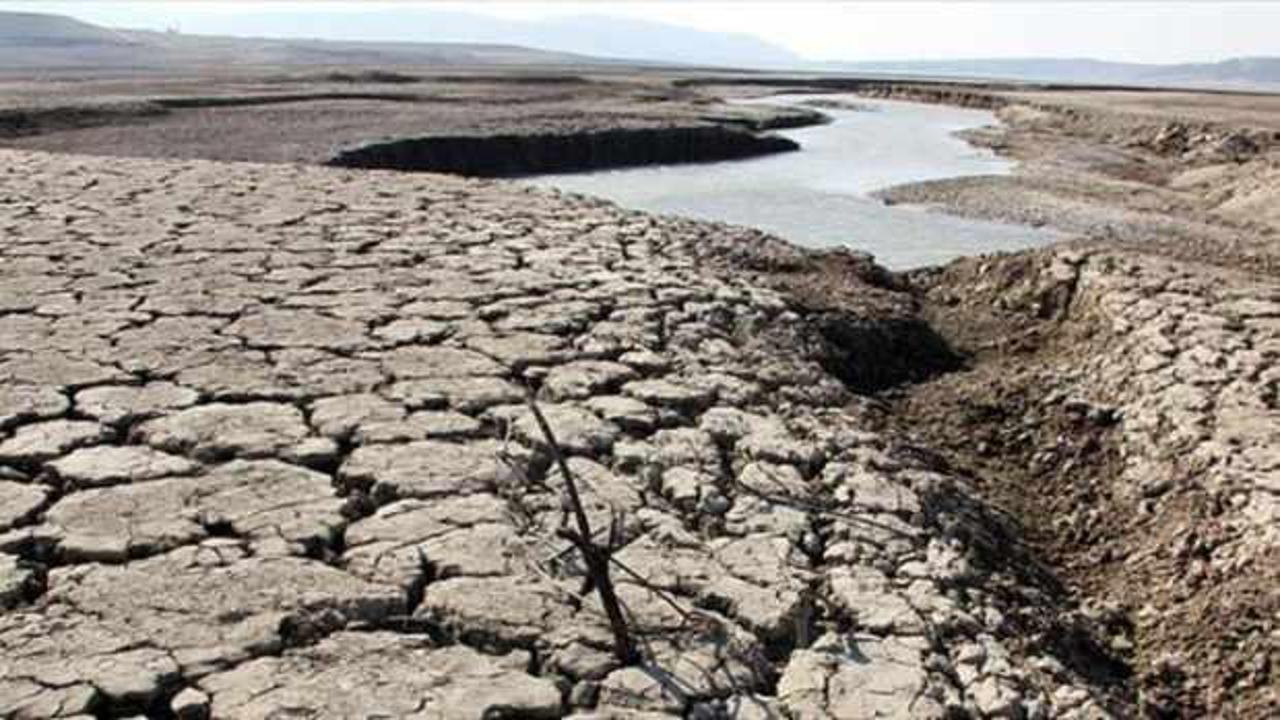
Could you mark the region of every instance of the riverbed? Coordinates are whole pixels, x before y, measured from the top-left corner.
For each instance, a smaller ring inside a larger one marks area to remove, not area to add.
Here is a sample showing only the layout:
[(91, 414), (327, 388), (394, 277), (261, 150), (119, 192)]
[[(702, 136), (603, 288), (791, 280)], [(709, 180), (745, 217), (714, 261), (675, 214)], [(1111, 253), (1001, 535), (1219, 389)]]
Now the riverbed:
[(818, 248), (845, 246), (872, 254), (886, 267), (903, 269), (943, 263), (960, 256), (1037, 247), (1058, 237), (1049, 231), (956, 217), (912, 207), (889, 206), (871, 196), (875, 191), (902, 184), (942, 178), (1010, 173), (1014, 164), (985, 149), (974, 147), (955, 136), (955, 132), (998, 122), (991, 112), (909, 102), (877, 100), (838, 95), (780, 95), (746, 102), (788, 105), (818, 98), (846, 103), (852, 107), (821, 107), (832, 123), (778, 132), (800, 144), (801, 150), (753, 159), (538, 176), (528, 182), (605, 198), (629, 208), (751, 226), (772, 232), (803, 246)]

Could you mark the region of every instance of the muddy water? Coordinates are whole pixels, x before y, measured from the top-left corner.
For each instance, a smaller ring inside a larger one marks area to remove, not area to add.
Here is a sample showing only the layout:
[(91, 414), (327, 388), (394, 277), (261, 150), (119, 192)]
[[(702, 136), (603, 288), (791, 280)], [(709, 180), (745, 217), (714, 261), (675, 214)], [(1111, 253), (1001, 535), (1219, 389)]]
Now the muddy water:
[(662, 166), (535, 177), (528, 182), (607, 198), (629, 208), (755, 226), (809, 247), (847, 246), (871, 253), (886, 267), (901, 269), (941, 263), (960, 256), (1038, 246), (1056, 238), (1051, 232), (989, 222), (963, 219), (915, 208), (886, 205), (868, 195), (877, 190), (903, 183), (942, 178), (1011, 172), (1012, 164), (986, 150), (972, 147), (952, 133), (997, 122), (990, 112), (905, 102), (873, 100), (841, 95), (774, 96), (754, 103), (788, 104), (818, 97), (856, 103), (858, 110), (821, 108), (834, 121), (830, 124), (779, 132), (801, 144), (802, 150), (755, 159), (690, 165)]

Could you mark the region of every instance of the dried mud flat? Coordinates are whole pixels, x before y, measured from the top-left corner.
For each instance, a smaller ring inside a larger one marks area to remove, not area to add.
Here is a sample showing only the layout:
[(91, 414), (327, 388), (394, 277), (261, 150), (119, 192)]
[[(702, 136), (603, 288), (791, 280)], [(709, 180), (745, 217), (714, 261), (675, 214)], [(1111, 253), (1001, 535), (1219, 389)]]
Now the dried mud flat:
[[(606, 204), (445, 177), (275, 166), (89, 158), (4, 151), (0, 303), (3, 499), (0, 713), (14, 717), (374, 715), (429, 717), (860, 717), (971, 714), (1085, 717), (1125, 714), (1133, 702), (1123, 678), (1050, 575), (1021, 550), (1007, 520), (983, 507), (965, 480), (941, 470), (927, 455), (870, 430), (860, 401), (822, 367), (823, 336), (778, 293), (717, 270), (707, 250), (771, 245), (746, 231), (628, 213)], [(645, 654), (642, 666), (617, 667), (602, 616), (555, 531), (562, 523), (561, 483), (522, 403), (525, 385), (535, 388), (600, 521), (621, 510), (620, 591)]]
[[(1274, 127), (1240, 133), (1218, 115), (1175, 124), (1159, 113), (1132, 118), (1057, 95), (870, 88), (870, 93), (1001, 108), (1005, 128), (972, 136), (1022, 161), (1018, 175), (900, 187), (885, 196), (984, 217), (1050, 225), (1084, 240), (895, 277), (854, 254), (810, 254), (752, 230), (632, 213), (602, 202), (461, 178), (290, 166), (86, 157), (0, 149), (0, 715), (19, 717), (252, 717), (369, 715), (423, 717), (1274, 717), (1280, 710), (1280, 454), (1280, 289), (1275, 280)], [(533, 391), (584, 485), (596, 528), (618, 517), (617, 584), (644, 653), (639, 667), (616, 664), (605, 619), (564, 539), (563, 482), (524, 402)], [(20, 143), (69, 151), (212, 155), (222, 129), (200, 130), (207, 145), (154, 141), (153, 128), (200, 126), (181, 112), (172, 118), (37, 133)], [(660, 91), (646, 124), (671, 118), (753, 126), (779, 117), (726, 118), (688, 92)], [(297, 159), (320, 161), (334, 115), (317, 99), (279, 110), (307, 120)], [(584, 107), (552, 85), (527, 91), (577, 123)], [(465, 117), (466, 101), (417, 98), (418, 111)], [(265, 159), (275, 146), (249, 136), (229, 150)], [(607, 96), (587, 114), (610, 127)]]

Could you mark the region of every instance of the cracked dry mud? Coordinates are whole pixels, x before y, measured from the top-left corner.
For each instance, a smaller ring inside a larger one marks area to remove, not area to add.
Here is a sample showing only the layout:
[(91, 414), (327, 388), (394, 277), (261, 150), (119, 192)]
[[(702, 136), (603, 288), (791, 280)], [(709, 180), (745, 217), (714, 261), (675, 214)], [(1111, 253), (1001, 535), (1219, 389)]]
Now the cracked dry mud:
[[(0, 229), (0, 714), (9, 717), (262, 717), (301, 716), (831, 718), (991, 715), (1082, 718), (1124, 714), (1131, 703), (1080, 619), (1000, 517), (924, 455), (870, 430), (855, 399), (818, 361), (820, 340), (804, 316), (772, 289), (701, 266), (699, 250), (752, 241), (748, 231), (631, 213), (603, 203), (462, 179), (293, 167), (107, 159), (1, 152)], [(580, 595), (582, 567), (554, 533), (565, 520), (559, 476), (522, 400), (534, 388), (580, 482), (597, 529), (620, 510), (617, 584), (645, 661), (619, 668), (596, 596)]]

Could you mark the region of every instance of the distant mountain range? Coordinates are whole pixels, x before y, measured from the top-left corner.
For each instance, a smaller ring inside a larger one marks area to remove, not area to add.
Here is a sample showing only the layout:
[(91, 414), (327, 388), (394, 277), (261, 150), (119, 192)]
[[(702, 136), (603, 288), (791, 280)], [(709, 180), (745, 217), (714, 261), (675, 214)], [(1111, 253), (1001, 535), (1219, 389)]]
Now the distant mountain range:
[(31, 13), (0, 12), (0, 43), (9, 46), (27, 47), (66, 44), (97, 43), (117, 43), (123, 39), (119, 33), (65, 16), (59, 15)]
[(1280, 57), (1233, 58), (1216, 63), (1158, 64), (1122, 63), (1085, 59), (1030, 58), (1024, 59), (971, 59), (926, 61), (825, 63), (824, 68), (830, 71), (1017, 80), (1031, 82), (1204, 87), (1280, 88)]
[(56, 15), (0, 12), (0, 70), (75, 69), (169, 69), (198, 66), (255, 65), (301, 66), (306, 65), (342, 66), (417, 65), (548, 65), (601, 63), (609, 61), (563, 52), (539, 50), (507, 44), (420, 42), (337, 41), (277, 38), (251, 38), (103, 28), (68, 17)]
[(983, 59), (887, 62), (811, 62), (780, 46), (751, 35), (711, 32), (634, 19), (599, 16), (560, 17), (534, 21), (503, 20), (479, 14), (408, 7), (355, 13), (309, 8), (304, 12), (270, 12), (207, 16), (195, 33), (104, 28), (62, 15), (0, 12), (0, 71), (53, 68), (168, 68), (199, 65), (577, 65), (634, 63), (709, 66), (798, 71), (990, 79), (1036, 82), (1280, 90), (1280, 57), (1239, 58), (1213, 63), (1161, 65), (1111, 62), (1088, 59)]
[(321, 6), (308, 6), (305, 12), (255, 12), (229, 17), (211, 16), (198, 28), (186, 28), (200, 33), (281, 38), (340, 38), (390, 42), (418, 41), (507, 44), (597, 57), (680, 64), (749, 67), (796, 67), (804, 63), (803, 58), (785, 48), (749, 34), (711, 32), (646, 20), (595, 15), (554, 17), (538, 20), (508, 20), (481, 14), (407, 6), (394, 9), (376, 9), (357, 13), (328, 10)]
[[(168, 67), (195, 64), (500, 64), (505, 65), (654, 63), (694, 65), (795, 67), (803, 62), (796, 54), (748, 35), (716, 33), (645, 21), (597, 16), (570, 17), (536, 22), (513, 22), (476, 14), (408, 8), (357, 13), (310, 11), (303, 13), (248, 13), (232, 17), (211, 16), (195, 33), (102, 28), (70, 17), (44, 14), (0, 12), (0, 70), (30, 68), (119, 67)], [(350, 37), (339, 41), (316, 38)]]

